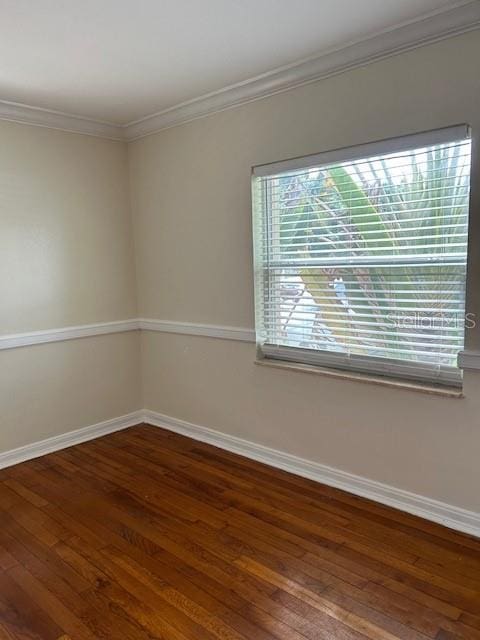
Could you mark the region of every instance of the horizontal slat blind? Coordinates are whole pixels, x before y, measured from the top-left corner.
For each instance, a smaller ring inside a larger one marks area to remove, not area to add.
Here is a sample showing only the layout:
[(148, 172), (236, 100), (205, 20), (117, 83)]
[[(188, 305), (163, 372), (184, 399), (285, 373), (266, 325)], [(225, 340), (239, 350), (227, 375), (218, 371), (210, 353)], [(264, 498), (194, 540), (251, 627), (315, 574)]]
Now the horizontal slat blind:
[(427, 147), (428, 133), (413, 141), (424, 145), (409, 148), (404, 138), (400, 144), (381, 143), (385, 152), (375, 155), (360, 157), (356, 148), (352, 160), (313, 166), (310, 158), (305, 159), (305, 168), (300, 168), (301, 158), (294, 161), (294, 169), (289, 170), (288, 161), (255, 170), (253, 179), (257, 342), (265, 357), (457, 384), (461, 384), (461, 374), (456, 361), (464, 340), (469, 185), (470, 171), (470, 143), (465, 126), (430, 134), (434, 143)]

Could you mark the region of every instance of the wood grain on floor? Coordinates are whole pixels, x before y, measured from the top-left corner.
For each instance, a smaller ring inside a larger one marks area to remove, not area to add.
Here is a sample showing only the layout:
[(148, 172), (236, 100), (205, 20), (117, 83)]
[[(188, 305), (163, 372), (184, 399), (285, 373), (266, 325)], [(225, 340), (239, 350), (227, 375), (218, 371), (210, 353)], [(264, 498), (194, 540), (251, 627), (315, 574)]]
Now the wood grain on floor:
[(456, 640), (480, 640), (480, 541), (426, 521), (157, 428), (142, 425), (0, 471), (0, 639), (79, 640), (315, 640)]

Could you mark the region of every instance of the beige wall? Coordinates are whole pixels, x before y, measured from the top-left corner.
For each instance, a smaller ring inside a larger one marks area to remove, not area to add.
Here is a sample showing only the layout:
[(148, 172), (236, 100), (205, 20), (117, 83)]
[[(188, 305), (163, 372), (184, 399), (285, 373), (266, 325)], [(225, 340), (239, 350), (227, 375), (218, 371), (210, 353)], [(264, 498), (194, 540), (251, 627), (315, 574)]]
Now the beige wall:
[[(255, 164), (467, 121), (480, 132), (479, 32), (474, 32), (147, 137), (130, 145), (0, 121), (0, 335), (143, 316), (167, 320), (253, 328), (253, 288), (250, 198), (250, 167)], [(145, 332), (140, 336), (134, 332), (0, 351), (0, 452), (145, 407), (479, 512), (480, 374), (466, 374), (464, 400), (445, 399), (407, 391), (255, 366), (255, 345), (222, 340)], [(470, 312), (480, 310), (480, 243), (475, 244), (470, 272)], [(480, 166), (475, 167), (473, 220), (480, 224)], [(480, 346), (478, 329), (468, 336), (470, 346)], [(135, 269), (129, 196), (132, 202), (136, 265)]]
[(130, 318), (136, 315), (135, 287), (128, 191), (128, 160), (126, 144), (87, 136), (0, 121), (0, 334), (11, 333)]
[[(465, 122), (472, 124), (476, 137), (480, 131), (479, 32), (474, 32), (312, 84), (150, 136), (129, 145), (140, 316), (167, 320), (253, 327), (252, 246), (250, 212), (250, 166), (357, 143)], [(254, 345), (205, 338), (143, 333), (144, 400), (146, 407), (315, 460), (338, 468), (479, 512), (480, 464), (480, 374), (466, 374), (466, 399), (445, 399), (417, 393), (255, 366)], [(473, 310), (478, 312), (478, 258), (470, 269)], [(473, 219), (478, 220), (480, 178), (476, 163)], [(469, 336), (469, 345), (480, 344), (478, 329)]]
[[(135, 275), (128, 191), (128, 160), (126, 144), (91, 137), (0, 121), (0, 335), (125, 319), (136, 317)], [(140, 408), (139, 335), (131, 333), (0, 351), (0, 452), (50, 436), (119, 416)]]
[(0, 351), (0, 453), (47, 438), (125, 415), (141, 407), (141, 394), (139, 333), (129, 332)]

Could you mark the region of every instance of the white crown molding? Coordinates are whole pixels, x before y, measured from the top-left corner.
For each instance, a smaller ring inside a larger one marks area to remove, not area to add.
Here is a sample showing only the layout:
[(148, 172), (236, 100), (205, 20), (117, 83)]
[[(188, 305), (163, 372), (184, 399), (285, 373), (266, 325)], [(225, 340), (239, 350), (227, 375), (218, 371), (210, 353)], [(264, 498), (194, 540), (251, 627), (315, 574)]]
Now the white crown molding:
[(480, 2), (476, 0), (459, 1), (456, 5), (411, 22), (402, 24), (363, 40), (350, 43), (338, 48), (325, 51), (314, 57), (285, 66), (244, 81), (204, 95), (123, 125), (119, 125), (53, 110), (7, 101), (0, 100), (0, 119), (9, 121), (116, 140), (132, 141), (153, 133), (266, 97), (343, 72), (419, 47), (476, 29), (480, 28)]
[(480, 352), (468, 351), (461, 351), (458, 356), (458, 365), (461, 369), (472, 370), (480, 370)]
[(139, 329), (157, 332), (190, 335), (241, 341), (246, 342), (255, 342), (255, 331), (251, 329), (227, 326), (166, 321), (160, 320), (139, 318)]
[(363, 477), (359, 476), (252, 442), (149, 410), (143, 410), (142, 421), (246, 457), (332, 487), (338, 488), (348, 492), (426, 519), (465, 533), (480, 537), (480, 513), (470, 511)]
[(139, 329), (139, 324), (137, 319), (107, 322), (68, 327), (58, 329), (35, 331), (24, 333), (5, 335), (0, 335), (0, 350), (16, 348), (48, 343), (64, 341), (94, 336), (125, 332)]
[(0, 120), (4, 120), (17, 123), (38, 126), (47, 128), (93, 136), (115, 140), (125, 140), (125, 128), (122, 126), (86, 118), (80, 116), (18, 103), (0, 100)]
[(142, 422), (143, 416), (142, 411), (139, 410), (126, 415), (108, 420), (89, 426), (72, 431), (5, 452), (0, 453), (0, 469), (5, 468), (32, 459), (78, 444), (136, 425)]
[(479, 28), (480, 24), (480, 2), (474, 0), (428, 16), (421, 19), (386, 30), (370, 38), (355, 42), (334, 50), (327, 51), (313, 58), (289, 65), (180, 104), (125, 125), (125, 138), (130, 141), (221, 111), (263, 98), (340, 73), (416, 48)]

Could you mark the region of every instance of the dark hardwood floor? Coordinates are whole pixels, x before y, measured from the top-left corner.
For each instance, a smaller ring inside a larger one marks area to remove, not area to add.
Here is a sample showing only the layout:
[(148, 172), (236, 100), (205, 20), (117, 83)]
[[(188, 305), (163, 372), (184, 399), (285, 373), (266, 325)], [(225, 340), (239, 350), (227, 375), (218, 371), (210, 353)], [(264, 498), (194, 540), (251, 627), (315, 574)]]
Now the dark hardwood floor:
[(361, 640), (480, 639), (480, 541), (434, 524), (156, 428), (143, 425), (0, 471), (0, 639), (83, 640), (214, 640)]

